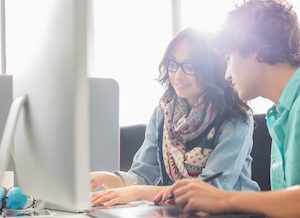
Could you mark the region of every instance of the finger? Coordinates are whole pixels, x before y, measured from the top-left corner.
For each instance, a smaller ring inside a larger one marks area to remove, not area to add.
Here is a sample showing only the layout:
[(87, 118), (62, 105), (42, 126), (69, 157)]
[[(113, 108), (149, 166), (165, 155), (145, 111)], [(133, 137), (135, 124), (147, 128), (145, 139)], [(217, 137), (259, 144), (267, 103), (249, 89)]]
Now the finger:
[(161, 191), (154, 197), (153, 201), (155, 205), (159, 205), (162, 199), (162, 191)]
[(95, 180), (93, 179), (90, 180), (90, 184), (92, 187), (95, 183)]
[(98, 184), (97, 184), (94, 182), (90, 184), (91, 190), (96, 190), (98, 188)]
[(197, 207), (197, 203), (194, 198), (189, 198), (187, 202), (184, 206), (183, 209), (183, 213), (196, 213), (194, 212), (199, 211), (201, 210), (200, 206), (198, 209)]
[(115, 197), (117, 198), (114, 198), (108, 201), (103, 204), (106, 208), (107, 207), (123, 203), (125, 202), (122, 202), (120, 197)]
[(184, 180), (179, 180), (174, 183), (171, 187), (170, 192), (171, 192), (175, 191), (173, 190), (179, 188), (183, 186), (185, 186), (192, 180), (188, 179), (182, 179)]
[(117, 197), (117, 194), (115, 193), (109, 193), (111, 194), (107, 194), (103, 196), (101, 196), (98, 198), (97, 198), (92, 201), (92, 205), (95, 206), (100, 204), (104, 204), (109, 201)]
[(174, 205), (175, 204), (175, 200), (173, 199), (169, 199), (165, 201), (164, 204), (169, 205)]
[(173, 190), (173, 194), (175, 198), (177, 198), (182, 195), (189, 192), (192, 192), (192, 194), (196, 192), (200, 192), (204, 190), (203, 189), (202, 187), (206, 185), (210, 185), (199, 180), (194, 180), (196, 179), (188, 181), (185, 185), (184, 185), (176, 187)]
[(173, 198), (177, 199), (179, 196), (180, 198), (180, 196), (185, 194), (191, 190), (195, 191), (197, 190), (194, 190), (191, 186), (191, 184), (186, 184), (188, 185), (177, 187), (179, 188), (174, 189), (172, 193), (174, 197)]
[(162, 200), (161, 201), (165, 203), (169, 200), (171, 200), (171, 199), (173, 195), (173, 193), (169, 190), (165, 190), (163, 194), (162, 195)]
[(115, 197), (116, 196), (118, 195), (115, 193), (106, 193), (102, 195), (100, 195), (92, 199), (92, 203), (95, 202), (102, 203), (107, 201)]
[(184, 194), (177, 198), (175, 198), (175, 202), (177, 206), (178, 204), (182, 209), (183, 213), (193, 213), (197, 211), (201, 211), (204, 209), (201, 207), (201, 203), (197, 197), (197, 195), (195, 196), (193, 191), (187, 192), (189, 193)]
[(184, 206), (188, 203), (189, 199), (192, 198), (193, 194), (194, 191), (192, 190), (188, 190), (184, 192), (179, 195), (176, 194), (174, 200), (176, 204)]
[(101, 191), (93, 193), (92, 198), (91, 196), (91, 201), (95, 201), (94, 200), (99, 198), (100, 197), (104, 196), (106, 193), (107, 195), (106, 191)]
[(90, 183), (91, 190), (95, 190), (99, 188), (101, 186), (101, 182), (100, 184), (99, 182), (95, 180), (91, 180)]

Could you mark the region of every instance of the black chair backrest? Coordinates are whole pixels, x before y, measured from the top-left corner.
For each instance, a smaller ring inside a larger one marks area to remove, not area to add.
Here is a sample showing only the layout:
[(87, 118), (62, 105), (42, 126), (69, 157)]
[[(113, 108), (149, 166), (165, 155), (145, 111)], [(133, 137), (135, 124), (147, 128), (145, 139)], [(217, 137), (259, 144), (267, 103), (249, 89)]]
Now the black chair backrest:
[(252, 159), (253, 157), (252, 170), (252, 179), (256, 181), (260, 186), (262, 191), (263, 190), (270, 190), (270, 166), (271, 144), (271, 138), (270, 136), (266, 125), (265, 114), (255, 114), (254, 117), (255, 125), (253, 137), (253, 148), (251, 153)]
[(145, 137), (145, 133), (146, 125), (144, 124), (137, 124), (139, 125), (124, 126), (120, 128), (120, 170), (124, 171), (128, 171), (131, 167), (133, 158), (135, 154), (143, 143)]

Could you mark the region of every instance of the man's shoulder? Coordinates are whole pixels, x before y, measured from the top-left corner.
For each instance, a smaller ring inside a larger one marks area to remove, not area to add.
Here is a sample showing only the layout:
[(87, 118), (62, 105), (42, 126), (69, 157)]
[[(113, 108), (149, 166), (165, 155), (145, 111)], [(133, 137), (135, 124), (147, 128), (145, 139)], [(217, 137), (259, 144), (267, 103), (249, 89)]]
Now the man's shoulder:
[(298, 111), (299, 113), (300, 109), (300, 89), (299, 87), (299, 91), (296, 93), (294, 101), (290, 110), (293, 111)]

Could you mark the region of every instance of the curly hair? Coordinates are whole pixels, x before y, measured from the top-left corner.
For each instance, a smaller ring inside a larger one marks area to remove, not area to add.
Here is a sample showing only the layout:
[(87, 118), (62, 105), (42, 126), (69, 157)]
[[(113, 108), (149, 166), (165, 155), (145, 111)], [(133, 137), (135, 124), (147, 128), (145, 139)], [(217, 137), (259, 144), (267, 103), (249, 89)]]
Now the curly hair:
[(298, 19), (296, 14), (293, 10), (293, 6), (286, 1), (274, 0), (249, 0), (243, 2), (240, 6), (236, 5), (236, 9), (230, 12), (220, 32), (220, 39), (221, 45), (226, 52), (235, 51), (241, 55), (246, 56), (252, 53), (256, 53), (258, 61), (272, 65), (278, 63), (287, 63), (296, 67), (300, 65), (300, 33)]
[(177, 97), (175, 91), (170, 82), (167, 68), (170, 57), (173, 50), (180, 42), (185, 41), (190, 45), (191, 51), (191, 58), (197, 82), (203, 91), (206, 103), (210, 103), (213, 109), (221, 114), (225, 114), (225, 118), (230, 118), (239, 117), (246, 122), (248, 118), (247, 111), (251, 110), (247, 104), (242, 101), (234, 90), (229, 82), (225, 80), (226, 62), (222, 54), (216, 51), (216, 36), (206, 34), (198, 32), (195, 29), (187, 28), (176, 35), (171, 41), (167, 47), (165, 53), (159, 66), (160, 75), (157, 79), (165, 88), (166, 91), (162, 97), (162, 100), (169, 101)]

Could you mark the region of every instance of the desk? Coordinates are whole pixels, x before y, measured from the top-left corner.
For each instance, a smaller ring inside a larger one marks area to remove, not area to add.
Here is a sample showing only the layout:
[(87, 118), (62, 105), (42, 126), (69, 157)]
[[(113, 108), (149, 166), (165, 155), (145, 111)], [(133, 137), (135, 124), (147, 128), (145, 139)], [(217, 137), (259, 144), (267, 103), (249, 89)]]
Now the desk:
[(90, 218), (89, 216), (84, 213), (73, 213), (69, 212), (55, 211), (50, 211), (54, 213), (53, 218)]
[[(172, 206), (166, 207), (148, 206), (150, 207), (124, 207), (100, 210), (95, 211), (91, 213), (92, 217), (103, 218), (140, 218), (138, 217), (147, 218), (168, 218), (172, 217), (174, 218), (178, 217), (182, 218), (186, 217), (191, 218), (199, 218), (199, 216), (193, 215), (188, 216), (180, 213), (180, 209)], [(263, 218), (264, 216), (252, 214), (227, 214), (223, 215), (218, 215), (204, 216), (210, 218)], [(55, 211), (53, 218), (92, 218), (84, 213), (71, 213), (65, 212)]]

